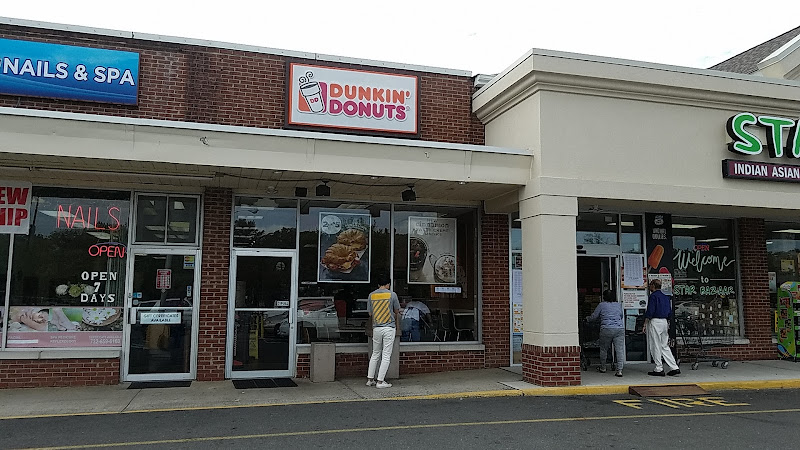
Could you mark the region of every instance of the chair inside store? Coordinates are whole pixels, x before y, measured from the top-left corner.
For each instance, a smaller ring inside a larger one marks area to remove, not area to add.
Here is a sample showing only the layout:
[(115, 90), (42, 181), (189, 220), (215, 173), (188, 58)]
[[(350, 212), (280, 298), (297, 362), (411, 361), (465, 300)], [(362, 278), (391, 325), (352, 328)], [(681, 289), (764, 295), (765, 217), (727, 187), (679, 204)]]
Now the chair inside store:
[(468, 327), (464, 327), (464, 325), (459, 325), (458, 319), (455, 315), (454, 311), (450, 310), (448, 313), (454, 334), (456, 335), (456, 341), (462, 340), (462, 335), (467, 336), (472, 340), (472, 330)]

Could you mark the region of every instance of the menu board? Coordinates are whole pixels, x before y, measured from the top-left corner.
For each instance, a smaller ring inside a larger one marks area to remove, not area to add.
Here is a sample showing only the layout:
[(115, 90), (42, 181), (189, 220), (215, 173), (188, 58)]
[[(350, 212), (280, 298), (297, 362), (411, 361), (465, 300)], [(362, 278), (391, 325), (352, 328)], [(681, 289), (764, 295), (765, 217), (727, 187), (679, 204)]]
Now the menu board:
[(511, 273), (512, 277), (511, 289), (512, 309), (512, 319), (513, 333), (523, 333), (523, 311), (522, 288), (522, 270), (518, 269), (512, 269)]
[(451, 218), (417, 217), (410, 216), (408, 220), (408, 246), (409, 250), (408, 269), (408, 284), (456, 284), (456, 219)]
[(318, 282), (361, 282), (368, 283), (370, 279), (369, 260), (370, 255), (371, 223), (371, 215), (367, 213), (343, 213), (338, 212), (319, 212), (319, 226), (318, 259), (320, 263), (318, 267)]

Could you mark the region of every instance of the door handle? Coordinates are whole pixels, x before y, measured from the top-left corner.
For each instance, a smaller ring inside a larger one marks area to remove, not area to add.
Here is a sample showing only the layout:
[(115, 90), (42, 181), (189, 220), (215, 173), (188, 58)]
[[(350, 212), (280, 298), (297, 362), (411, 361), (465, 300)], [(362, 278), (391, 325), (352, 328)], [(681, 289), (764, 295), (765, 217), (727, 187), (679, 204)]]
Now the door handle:
[(129, 310), (129, 324), (133, 325), (136, 324), (138, 308), (132, 306)]

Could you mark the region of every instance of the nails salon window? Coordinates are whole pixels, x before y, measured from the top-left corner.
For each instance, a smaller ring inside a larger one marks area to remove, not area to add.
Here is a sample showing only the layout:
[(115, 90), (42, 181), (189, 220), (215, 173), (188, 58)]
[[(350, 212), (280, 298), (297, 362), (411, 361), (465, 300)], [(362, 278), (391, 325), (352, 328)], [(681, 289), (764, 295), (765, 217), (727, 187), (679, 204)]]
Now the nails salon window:
[[(28, 234), (14, 236), (8, 311), (4, 341), (5, 348), (49, 348), (122, 347), (122, 309), (124, 293), (130, 200), (130, 192), (34, 187), (32, 193), (30, 230)], [(8, 255), (8, 237), (3, 237), (0, 243), (0, 269), (4, 268)]]

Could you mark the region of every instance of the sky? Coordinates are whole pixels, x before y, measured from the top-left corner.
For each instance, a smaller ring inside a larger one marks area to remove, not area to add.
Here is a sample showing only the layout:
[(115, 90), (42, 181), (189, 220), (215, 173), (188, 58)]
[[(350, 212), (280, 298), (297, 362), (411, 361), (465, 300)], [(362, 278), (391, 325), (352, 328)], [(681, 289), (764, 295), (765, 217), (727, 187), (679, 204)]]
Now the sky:
[(265, 47), (462, 70), (477, 74), (500, 73), (532, 48), (556, 50), (698, 68), (706, 68), (800, 25), (800, 2), (757, 2), (738, 0), (607, 1), (575, 0), (567, 1), (455, 0), (402, 0), (391, 2), (376, 0), (305, 0), (301, 2), (228, 0), (211, 2), (207, 0), (140, 0), (132, 2), (77, 2), (42, 0), (5, 1), (0, 16), (21, 19), (243, 44)]

